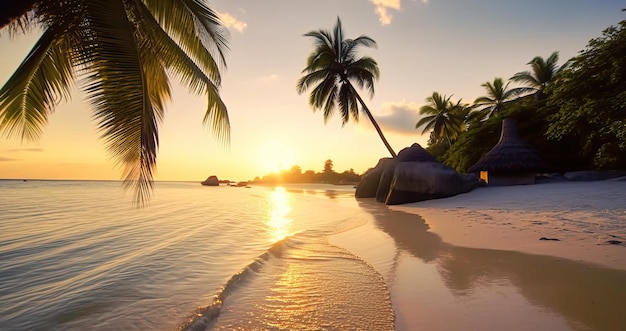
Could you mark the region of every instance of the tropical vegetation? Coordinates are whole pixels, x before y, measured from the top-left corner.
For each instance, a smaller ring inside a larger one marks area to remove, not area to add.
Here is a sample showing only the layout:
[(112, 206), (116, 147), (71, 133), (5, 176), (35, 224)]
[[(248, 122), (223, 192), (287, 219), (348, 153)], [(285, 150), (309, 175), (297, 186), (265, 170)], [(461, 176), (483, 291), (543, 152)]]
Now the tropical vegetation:
[(553, 81), (557, 74), (568, 67), (568, 62), (560, 66), (557, 65), (559, 57), (557, 51), (555, 51), (545, 60), (540, 56), (536, 56), (527, 64), (531, 66), (531, 71), (522, 71), (517, 73), (511, 77), (510, 81), (521, 83), (527, 85), (521, 87), (515, 88), (514, 91), (519, 94), (531, 94), (537, 98), (545, 98), (544, 92), (549, 83)]
[(306, 67), (302, 72), (304, 76), (297, 81), (297, 90), (300, 95), (310, 89), (309, 102), (314, 111), (322, 110), (325, 123), (337, 109), (342, 119), (343, 126), (352, 118), (356, 122), (359, 118), (359, 105), (374, 127), (392, 157), (397, 155), (388, 142), (379, 126), (354, 86), (367, 90), (372, 98), (374, 94), (374, 81), (378, 79), (380, 74), (377, 62), (373, 58), (365, 56), (359, 58), (357, 52), (360, 47), (376, 47), (376, 43), (372, 38), (362, 35), (354, 39), (346, 39), (341, 21), (338, 17), (336, 24), (332, 32), (325, 30), (320, 30), (308, 32), (304, 35), (313, 39), (314, 49), (308, 57)]
[[(418, 128), (428, 124), (432, 130), (427, 149), (439, 160), (464, 173), (498, 142), (502, 119), (506, 117), (517, 118), (521, 138), (535, 148), (548, 165), (547, 171), (560, 171), (606, 169), (626, 169), (626, 21), (622, 21), (616, 26), (612, 26), (602, 31), (602, 36), (591, 40), (585, 49), (562, 65), (558, 65), (558, 52), (553, 52), (547, 59), (537, 56), (530, 61), (531, 70), (518, 72), (509, 81), (523, 85), (508, 89), (509, 83), (499, 78), (481, 85), (487, 89), (487, 95), (476, 99), (466, 116), (463, 129), (455, 134), (447, 134), (442, 123), (452, 123), (449, 116), (451, 104), (446, 96), (441, 97), (436, 91), (427, 101), (423, 115), (427, 115), (416, 124)], [(481, 120), (467, 120), (478, 115)], [(440, 139), (435, 138), (447, 136), (454, 139)]]
[(43, 30), (41, 36), (19, 67), (0, 90), (0, 134), (29, 141), (39, 139), (49, 118), (60, 101), (69, 99), (75, 81), (91, 105), (91, 111), (108, 150), (116, 161), (124, 166), (123, 176), (125, 185), (133, 189), (136, 203), (143, 204), (148, 200), (152, 186), (159, 142), (159, 125), (165, 114), (165, 106), (171, 95), (169, 80), (172, 76), (194, 93), (206, 96), (207, 106), (204, 123), (211, 127), (218, 140), (227, 143), (229, 139), (229, 122), (227, 109), (219, 94), (221, 71), (225, 66), (224, 54), (227, 49), (227, 31), (222, 25), (216, 12), (199, 0), (137, 1), (107, 0), (73, 0), (63, 1), (41, 0), (6, 0), (1, 3), (0, 27), (14, 33), (36, 28)]
[(436, 144), (444, 142), (450, 146), (464, 129), (466, 116), (468, 115), (470, 108), (459, 100), (456, 104), (450, 100), (452, 96), (441, 95), (437, 92), (433, 92), (433, 94), (425, 99), (427, 104), (420, 108), (420, 115), (426, 115), (419, 120), (415, 127), (417, 129), (423, 127), (422, 134), (432, 129), (429, 142), (432, 144)]
[(473, 107), (478, 111), (479, 111), (480, 117), (486, 119), (500, 112), (504, 107), (506, 103), (516, 98), (516, 91), (508, 88), (509, 83), (504, 84), (503, 78), (499, 77), (494, 79), (493, 83), (488, 81), (480, 85), (486, 88), (487, 93), (486, 95), (478, 98), (474, 101)]

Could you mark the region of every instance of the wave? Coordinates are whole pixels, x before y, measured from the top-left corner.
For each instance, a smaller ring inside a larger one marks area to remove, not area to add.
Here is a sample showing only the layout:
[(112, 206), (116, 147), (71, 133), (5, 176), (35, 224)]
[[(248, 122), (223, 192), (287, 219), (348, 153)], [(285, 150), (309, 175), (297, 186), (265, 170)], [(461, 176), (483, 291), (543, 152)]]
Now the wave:
[(215, 296), (211, 304), (197, 309), (187, 322), (179, 327), (178, 331), (230, 330), (244, 327), (252, 329), (273, 329), (316, 330), (322, 328), (349, 329), (373, 328), (383, 330), (393, 329), (394, 317), (389, 291), (382, 276), (370, 265), (359, 257), (340, 247), (330, 244), (326, 233), (313, 230), (307, 230), (288, 237), (274, 244), (240, 272), (232, 276)]
[(213, 301), (210, 305), (198, 308), (189, 319), (189, 320), (177, 328), (177, 331), (203, 331), (209, 329), (219, 316), (225, 298), (237, 288), (237, 286), (244, 282), (253, 275), (260, 272), (263, 267), (272, 257), (279, 258), (287, 241), (291, 239), (296, 234), (286, 237), (276, 242), (265, 252), (260, 255), (252, 262), (239, 272), (235, 274), (225, 283), (214, 297)]

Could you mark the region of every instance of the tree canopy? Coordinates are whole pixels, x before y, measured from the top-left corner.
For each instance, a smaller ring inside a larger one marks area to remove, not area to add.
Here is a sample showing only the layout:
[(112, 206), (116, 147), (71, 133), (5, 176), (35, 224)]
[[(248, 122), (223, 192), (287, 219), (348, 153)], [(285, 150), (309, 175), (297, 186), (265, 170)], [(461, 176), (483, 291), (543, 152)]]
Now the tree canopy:
[(607, 168), (626, 167), (626, 21), (621, 21), (618, 26), (611, 26), (603, 31), (603, 35), (590, 41), (585, 50), (571, 60), (571, 64), (548, 89), (549, 94), (548, 106), (557, 108), (557, 112), (548, 118), (550, 124), (547, 133), (548, 138), (557, 140), (570, 139), (574, 136), (579, 139), (581, 157), (588, 159), (598, 168)]
[[(534, 92), (520, 97), (520, 89), (508, 89), (504, 81), (498, 78), (492, 83), (488, 82), (482, 85), (488, 90), (488, 95), (477, 99), (474, 106), (483, 112), (482, 121), (465, 121), (467, 130), (461, 132), (451, 146), (431, 139), (427, 148), (437, 159), (463, 172), (476, 162), (498, 142), (502, 118), (511, 117), (518, 119), (519, 134), (523, 140), (535, 148), (551, 170), (558, 171), (606, 169), (626, 169), (626, 21), (622, 21), (616, 26), (611, 26), (602, 32), (602, 36), (591, 40), (584, 50), (561, 66), (557, 66), (558, 53), (554, 52), (546, 59), (537, 56), (529, 63), (533, 70), (518, 72), (511, 80), (528, 84), (521, 90)], [(430, 120), (423, 119), (424, 123)]]
[(108, 150), (116, 161), (124, 166), (124, 184), (134, 189), (136, 203), (141, 205), (148, 200), (151, 190), (159, 143), (159, 125), (165, 114), (165, 106), (171, 95), (169, 77), (175, 77), (193, 93), (206, 96), (208, 104), (203, 122), (211, 127), (219, 141), (228, 142), (230, 125), (226, 106), (220, 97), (221, 71), (225, 66), (224, 53), (227, 48), (227, 32), (214, 11), (199, 0), (137, 1), (105, 0), (32, 1), (4, 0), (2, 6), (12, 9), (0, 16), (0, 27), (21, 31), (31, 26), (42, 27), (43, 33), (23, 62), (0, 90), (0, 134), (25, 140), (38, 140), (49, 118), (61, 100), (68, 99), (75, 80), (90, 102), (93, 116)]
[(359, 118), (359, 105), (373, 125), (390, 154), (395, 158), (396, 154), (388, 142), (379, 126), (353, 85), (367, 90), (371, 97), (374, 93), (374, 81), (378, 79), (380, 74), (377, 62), (373, 58), (366, 56), (358, 57), (357, 51), (361, 47), (376, 47), (376, 43), (372, 38), (362, 35), (353, 40), (345, 37), (341, 21), (338, 17), (333, 33), (326, 30), (320, 30), (308, 32), (304, 35), (313, 39), (314, 49), (308, 57), (306, 66), (303, 71), (304, 76), (299, 79), (296, 87), (300, 95), (310, 88), (309, 101), (314, 110), (323, 110), (324, 122), (338, 109), (342, 119), (343, 126), (352, 118), (356, 122)]

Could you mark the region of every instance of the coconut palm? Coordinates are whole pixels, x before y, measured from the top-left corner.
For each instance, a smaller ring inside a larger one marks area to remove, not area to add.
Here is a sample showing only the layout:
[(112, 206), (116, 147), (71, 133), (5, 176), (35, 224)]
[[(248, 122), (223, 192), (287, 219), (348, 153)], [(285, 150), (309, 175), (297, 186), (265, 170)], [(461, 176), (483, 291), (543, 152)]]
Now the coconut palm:
[(516, 73), (511, 79), (512, 81), (526, 84), (527, 86), (514, 89), (518, 94), (529, 93), (535, 95), (535, 97), (539, 99), (544, 98), (544, 89), (555, 77), (559, 72), (567, 67), (568, 62), (561, 66), (557, 66), (558, 58), (558, 52), (554, 51), (545, 61), (542, 57), (537, 56), (527, 63), (531, 68), (532, 71), (524, 71)]
[(354, 86), (368, 90), (371, 98), (374, 93), (374, 82), (379, 76), (379, 69), (375, 59), (368, 57), (357, 57), (357, 51), (360, 46), (375, 47), (376, 43), (372, 38), (362, 35), (355, 39), (345, 39), (340, 19), (337, 17), (337, 23), (332, 33), (326, 30), (312, 31), (304, 35), (313, 39), (315, 48), (308, 57), (306, 67), (302, 72), (306, 74), (297, 81), (297, 90), (300, 95), (310, 88), (309, 102), (313, 107), (314, 111), (322, 109), (325, 123), (337, 108), (340, 113), (343, 126), (352, 118), (356, 122), (359, 118), (359, 103), (362, 110), (370, 120), (392, 157), (396, 157), (396, 154), (385, 138), (380, 128)]
[(464, 118), (469, 114), (469, 108), (462, 104), (460, 100), (455, 104), (450, 100), (452, 96), (441, 95), (437, 92), (433, 92), (432, 95), (426, 98), (427, 105), (420, 107), (420, 115), (427, 115), (419, 120), (414, 128), (418, 129), (423, 126), (422, 135), (432, 129), (431, 137), (432, 143), (438, 143), (445, 140), (450, 147), (452, 143), (464, 129)]
[(485, 87), (488, 95), (477, 98), (474, 102), (473, 108), (477, 109), (480, 113), (482, 118), (488, 118), (501, 111), (505, 103), (514, 99), (517, 95), (517, 91), (508, 88), (509, 82), (505, 85), (502, 78), (499, 77), (494, 79), (493, 83), (489, 82), (486, 82), (480, 85)]
[[(148, 200), (151, 191), (158, 147), (158, 127), (171, 94), (168, 73), (176, 78), (193, 92), (207, 97), (207, 108), (204, 120), (220, 141), (227, 142), (229, 137), (229, 123), (227, 109), (219, 95), (220, 72), (225, 66), (226, 32), (215, 12), (198, 0), (73, 0), (63, 1), (40, 0), (23, 2), (33, 4), (33, 10), (17, 15), (11, 14), (7, 28), (17, 30), (34, 26), (40, 27), (43, 33), (23, 62), (0, 90), (0, 134), (25, 140), (37, 140), (41, 135), (50, 115), (60, 100), (69, 98), (72, 85), (76, 80), (91, 105), (91, 111), (109, 151), (117, 162), (124, 166), (124, 184), (134, 190), (136, 203), (142, 205)], [(3, 0), (8, 4), (21, 1)]]

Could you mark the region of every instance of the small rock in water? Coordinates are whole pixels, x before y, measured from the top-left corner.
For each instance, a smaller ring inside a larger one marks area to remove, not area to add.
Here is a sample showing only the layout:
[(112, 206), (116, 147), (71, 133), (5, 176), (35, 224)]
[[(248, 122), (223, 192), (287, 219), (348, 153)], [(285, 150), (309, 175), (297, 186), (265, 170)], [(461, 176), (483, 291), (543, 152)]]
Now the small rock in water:
[(557, 241), (559, 241), (561, 240), (557, 238), (553, 238), (541, 237), (539, 240)]

